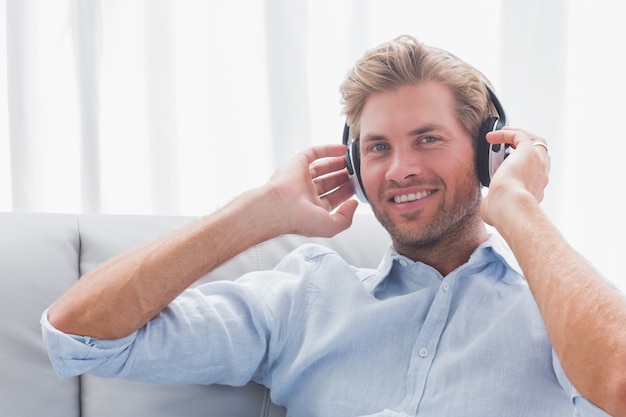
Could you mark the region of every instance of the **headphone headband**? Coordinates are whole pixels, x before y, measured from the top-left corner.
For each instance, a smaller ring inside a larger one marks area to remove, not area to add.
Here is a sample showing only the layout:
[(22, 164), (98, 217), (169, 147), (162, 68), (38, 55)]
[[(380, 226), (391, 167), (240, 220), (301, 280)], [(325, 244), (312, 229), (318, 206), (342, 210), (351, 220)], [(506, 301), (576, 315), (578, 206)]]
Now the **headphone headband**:
[(508, 124), (506, 113), (503, 107), (494, 90), (491, 88), (487, 82), (483, 80), (483, 84), (488, 92), (490, 99), (494, 106), (498, 115), (499, 123), (500, 121), (501, 126), (500, 128)]

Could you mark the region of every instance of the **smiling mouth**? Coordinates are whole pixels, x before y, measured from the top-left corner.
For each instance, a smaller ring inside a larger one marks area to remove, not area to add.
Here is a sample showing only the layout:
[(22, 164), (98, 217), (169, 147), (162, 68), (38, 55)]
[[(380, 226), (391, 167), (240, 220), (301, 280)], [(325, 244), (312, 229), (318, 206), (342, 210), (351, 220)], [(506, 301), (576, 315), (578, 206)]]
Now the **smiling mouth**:
[(405, 194), (394, 196), (393, 201), (396, 203), (402, 203), (414, 201), (422, 199), (434, 193), (435, 192), (431, 190), (429, 191), (421, 191), (421, 192)]

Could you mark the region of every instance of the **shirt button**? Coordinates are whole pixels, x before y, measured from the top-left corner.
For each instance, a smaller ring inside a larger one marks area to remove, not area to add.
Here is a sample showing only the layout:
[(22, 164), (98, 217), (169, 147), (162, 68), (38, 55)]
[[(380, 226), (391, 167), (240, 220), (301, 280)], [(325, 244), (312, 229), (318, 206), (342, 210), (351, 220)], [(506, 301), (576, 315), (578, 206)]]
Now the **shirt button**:
[(418, 352), (419, 356), (423, 358), (425, 358), (427, 357), (429, 353), (428, 349), (424, 348), (420, 348)]
[(442, 289), (445, 293), (446, 292), (449, 290), (449, 284), (446, 282), (445, 281), (442, 285)]
[(404, 259), (400, 259), (399, 262), (401, 266), (406, 267), (408, 266), (408, 262)]

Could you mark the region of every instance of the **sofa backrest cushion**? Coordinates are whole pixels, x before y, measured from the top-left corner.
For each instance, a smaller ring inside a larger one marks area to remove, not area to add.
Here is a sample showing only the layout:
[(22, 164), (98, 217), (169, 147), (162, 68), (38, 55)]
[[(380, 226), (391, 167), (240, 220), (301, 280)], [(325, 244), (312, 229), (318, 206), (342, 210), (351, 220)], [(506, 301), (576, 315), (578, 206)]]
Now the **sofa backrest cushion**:
[[(51, 367), (41, 339), (39, 320), (42, 311), (65, 291), (82, 275), (116, 254), (192, 222), (196, 218), (175, 216), (58, 215), (1, 213), (0, 218), (0, 338), (0, 416), (21, 416), (44, 415), (54, 417), (144, 416), (211, 417), (284, 416), (286, 410), (271, 403), (268, 390), (254, 383), (241, 387), (186, 385), (157, 385), (99, 378), (87, 375), (67, 381), (58, 381)], [(376, 267), (389, 243), (388, 235), (368, 212), (356, 216), (350, 229), (330, 239), (314, 239), (288, 235), (255, 246), (202, 278), (199, 282), (223, 279), (233, 280), (249, 271), (270, 269), (289, 252), (304, 243), (314, 241), (328, 246), (340, 253), (350, 262), (358, 266)]]

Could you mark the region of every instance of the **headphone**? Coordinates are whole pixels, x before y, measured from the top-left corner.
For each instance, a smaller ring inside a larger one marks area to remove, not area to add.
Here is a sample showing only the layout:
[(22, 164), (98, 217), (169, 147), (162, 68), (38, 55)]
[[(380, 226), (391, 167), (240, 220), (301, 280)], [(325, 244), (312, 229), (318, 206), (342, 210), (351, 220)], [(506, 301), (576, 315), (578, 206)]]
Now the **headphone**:
[[(510, 145), (494, 144), (487, 143), (486, 137), (487, 133), (499, 130), (507, 124), (506, 114), (503, 107), (492, 88), (486, 82), (482, 81), (495, 108), (498, 115), (497, 117), (490, 117), (483, 121), (480, 127), (478, 135), (478, 143), (476, 151), (476, 163), (477, 171), (481, 184), (486, 187), (489, 187), (490, 182), (497, 169), (508, 155)], [(362, 183), (360, 168), (360, 155), (359, 142), (350, 133), (350, 128), (346, 121), (344, 126), (342, 143), (347, 146), (347, 151), (344, 157), (345, 162), (348, 172), (350, 181), (356, 195), (360, 201), (367, 202), (367, 198)]]

